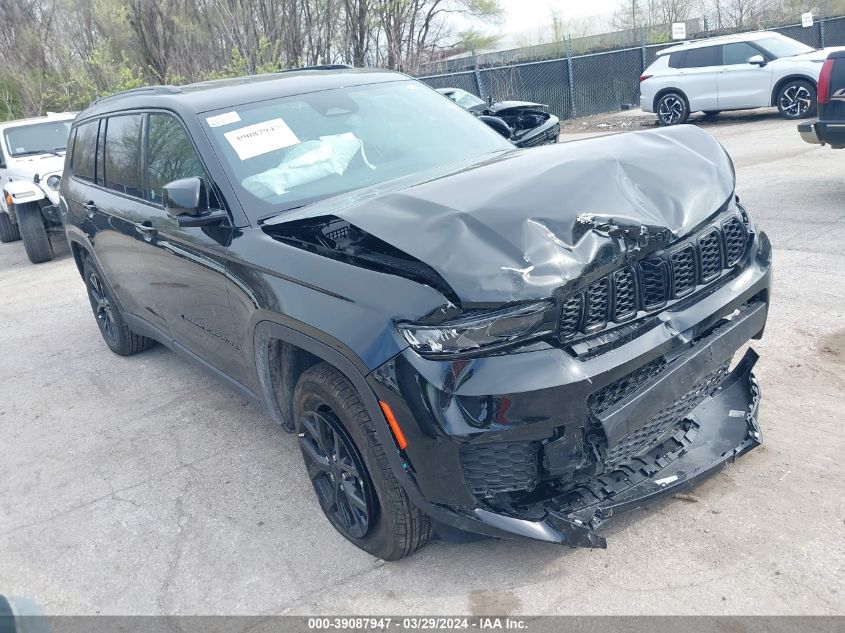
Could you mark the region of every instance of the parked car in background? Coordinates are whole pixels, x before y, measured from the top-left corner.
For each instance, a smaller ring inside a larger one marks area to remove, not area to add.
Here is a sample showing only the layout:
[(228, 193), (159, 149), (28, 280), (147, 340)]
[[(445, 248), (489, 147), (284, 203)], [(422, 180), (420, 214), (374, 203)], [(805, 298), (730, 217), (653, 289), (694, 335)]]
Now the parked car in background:
[(845, 148), (845, 51), (838, 51), (830, 54), (824, 64), (820, 76), (818, 90), (818, 119), (811, 121), (803, 122), (798, 125), (799, 133), (806, 142), (814, 144), (828, 145), (835, 149)]
[(53, 250), (50, 241), (50, 234), (64, 234), (57, 206), (59, 199), (59, 189), (67, 144), (68, 136), (75, 113), (63, 113), (34, 118), (0, 123), (0, 186), (2, 193), (0, 204), (0, 242), (11, 242), (22, 238), (27, 255), (34, 264), (53, 259)]
[[(766, 326), (771, 278), (771, 246), (736, 197), (734, 168), (727, 153), (709, 134), (693, 126), (630, 133), (524, 150), (515, 147), (487, 126), (417, 81), (389, 71), (329, 70), (285, 73), (132, 91), (98, 100), (76, 119), (60, 198), (67, 237), (104, 342), (115, 354), (132, 355), (159, 340), (211, 372), (297, 435), (307, 474), (327, 520), (348, 540), (379, 558), (396, 559), (412, 554), (435, 533), (448, 538), (468, 532), (586, 547), (605, 547), (599, 528), (610, 517), (693, 485), (760, 444), (759, 391), (752, 373), (757, 354), (739, 351)], [(149, 399), (165, 397), (146, 388)]]
[(646, 70), (640, 78), (641, 107), (644, 112), (656, 112), (660, 125), (684, 124), (692, 112), (700, 111), (712, 116), (724, 111), (776, 106), (785, 119), (802, 119), (816, 114), (817, 86), (823, 62), (830, 52), (845, 49), (841, 47), (817, 50), (775, 32), (757, 32), (718, 37), (685, 43), (659, 51), (657, 59)]
[[(443, 88), (438, 91), (472, 113), (484, 119), (518, 147), (530, 147), (558, 142), (560, 131), (559, 117), (549, 114), (547, 105), (521, 101), (486, 101), (466, 91), (456, 88)], [(492, 116), (503, 121), (507, 126), (507, 130), (486, 119)]]

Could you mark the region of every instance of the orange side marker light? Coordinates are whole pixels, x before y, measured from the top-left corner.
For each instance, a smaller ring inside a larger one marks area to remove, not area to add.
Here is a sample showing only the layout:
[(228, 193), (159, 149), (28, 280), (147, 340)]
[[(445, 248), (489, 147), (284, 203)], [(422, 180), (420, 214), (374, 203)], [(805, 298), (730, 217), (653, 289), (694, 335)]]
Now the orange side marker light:
[(400, 449), (404, 450), (407, 447), (408, 443), (391, 409), (388, 404), (382, 401), (378, 402), (387, 420), (389, 426)]

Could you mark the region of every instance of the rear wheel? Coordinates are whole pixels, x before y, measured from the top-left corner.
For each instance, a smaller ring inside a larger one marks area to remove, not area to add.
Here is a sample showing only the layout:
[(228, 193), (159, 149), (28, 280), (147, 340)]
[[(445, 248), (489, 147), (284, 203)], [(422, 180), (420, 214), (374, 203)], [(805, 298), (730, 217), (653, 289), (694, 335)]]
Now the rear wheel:
[(16, 241), (20, 239), (20, 235), (17, 224), (12, 223), (10, 216), (0, 209), (0, 242), (5, 243)]
[(113, 297), (109, 288), (104, 281), (101, 273), (89, 256), (83, 261), (83, 276), (92, 309), (102, 336), (108, 346), (114, 353), (124, 356), (129, 356), (147, 349), (153, 345), (154, 341), (146, 337), (135, 334), (126, 323), (120, 310)]
[(373, 422), (360, 400), (358, 393), (345, 377), (327, 363), (320, 363), (306, 370), (298, 381), (294, 395), (294, 407), (301, 449), (309, 477), (322, 509), (332, 526), (343, 536), (357, 546), (373, 555), (386, 560), (396, 560), (408, 556), (426, 544), (431, 535), (430, 519), (413, 505), (391, 471), (384, 449), (377, 437)]
[(789, 120), (808, 118), (817, 112), (817, 93), (816, 88), (809, 80), (793, 80), (786, 83), (779, 92), (777, 98), (777, 107), (782, 117)]
[(680, 92), (669, 92), (662, 95), (658, 101), (656, 109), (659, 123), (664, 126), (668, 126), (682, 124), (688, 120), (690, 113), (688, 104), (685, 97)]
[(32, 263), (40, 263), (52, 260), (55, 255), (38, 205), (33, 203), (16, 205), (16, 213), (21, 237), (28, 257)]

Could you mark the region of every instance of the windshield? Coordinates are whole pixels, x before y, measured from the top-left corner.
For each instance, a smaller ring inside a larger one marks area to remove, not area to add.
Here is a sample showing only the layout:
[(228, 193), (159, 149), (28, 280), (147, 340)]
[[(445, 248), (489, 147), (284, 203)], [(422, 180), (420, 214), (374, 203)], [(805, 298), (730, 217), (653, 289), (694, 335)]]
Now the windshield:
[(8, 154), (13, 157), (17, 157), (41, 153), (62, 151), (66, 149), (70, 129), (72, 120), (62, 120), (11, 127), (4, 130), (4, 140)]
[(461, 89), (455, 89), (447, 94), (448, 97), (456, 102), (457, 104), (466, 109), (479, 105), (484, 105), (485, 101), (470, 93)]
[(341, 193), (369, 186), (441, 165), (514, 148), (507, 140), (433, 90), (412, 80), (329, 90), (270, 100), (200, 115), (246, 208), (251, 217), (261, 218)]
[(787, 57), (809, 53), (816, 50), (797, 41), (784, 36), (782, 37), (775, 37), (765, 38), (757, 41), (757, 44), (761, 47), (773, 57), (778, 58)]

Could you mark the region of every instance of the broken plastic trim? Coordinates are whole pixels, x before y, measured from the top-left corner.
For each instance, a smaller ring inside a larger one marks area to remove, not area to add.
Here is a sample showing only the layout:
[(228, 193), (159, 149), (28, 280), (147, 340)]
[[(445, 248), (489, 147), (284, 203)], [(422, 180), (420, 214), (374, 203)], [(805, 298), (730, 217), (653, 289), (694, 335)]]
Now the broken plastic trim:
[(451, 321), (437, 325), (431, 325), (401, 322), (396, 324), (397, 329), (416, 352), (426, 357), (437, 358), (451, 357), (469, 352), (487, 351), (549, 335), (555, 333), (558, 309), (553, 301), (542, 301), (517, 306)]
[(454, 304), (461, 303), (453, 290), (433, 268), (350, 223), (335, 216), (321, 216), (282, 224), (262, 224), (263, 231), (277, 240), (302, 249), (352, 265), (406, 278), (433, 288)]
[(679, 450), (669, 454), (640, 457), (641, 467), (623, 477), (599, 477), (582, 488), (580, 495), (568, 493), (537, 505), (545, 514), (541, 520), (528, 520), (496, 513), (482, 508), (474, 509), (475, 516), (490, 527), (516, 535), (576, 547), (607, 548), (606, 539), (597, 533), (598, 528), (615, 515), (641, 507), (658, 499), (689, 488), (723, 468), (762, 443), (762, 436), (757, 420), (760, 392), (752, 370), (759, 356), (751, 348), (722, 383), (715, 395), (701, 404), (685, 417), (697, 426), (697, 433), (681, 438)]

